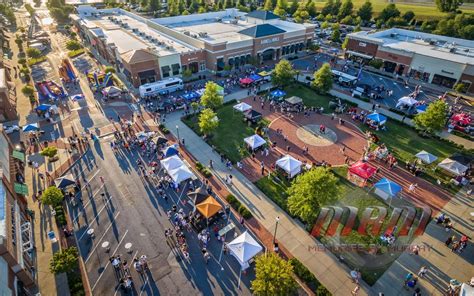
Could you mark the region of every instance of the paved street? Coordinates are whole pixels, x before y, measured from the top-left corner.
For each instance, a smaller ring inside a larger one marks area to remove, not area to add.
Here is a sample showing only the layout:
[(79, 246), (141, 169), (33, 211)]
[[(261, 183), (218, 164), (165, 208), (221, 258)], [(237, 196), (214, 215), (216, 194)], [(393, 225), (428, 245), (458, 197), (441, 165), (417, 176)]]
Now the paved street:
[[(82, 199), (82, 205), (78, 202), (68, 202), (69, 211), (74, 224), (76, 238), (79, 244), (81, 255), (86, 265), (90, 284), (94, 295), (104, 295), (119, 294), (117, 278), (108, 258), (113, 255), (119, 254), (130, 263), (134, 257), (144, 255), (149, 258), (150, 271), (144, 279), (140, 278), (139, 274), (132, 270), (136, 294), (153, 295), (163, 294), (184, 295), (216, 294), (235, 295), (250, 295), (249, 284), (250, 274), (243, 277), (240, 289), (237, 288), (238, 280), (238, 263), (234, 258), (224, 255), (221, 260), (221, 264), (218, 263), (222, 244), (212, 238), (208, 248), (212, 254), (212, 259), (206, 266), (197, 242), (196, 234), (192, 232), (186, 234), (191, 260), (188, 264), (179, 250), (169, 244), (164, 235), (165, 229), (173, 227), (168, 218), (166, 211), (170, 209), (172, 204), (178, 204), (178, 198), (187, 199), (171, 190), (166, 191), (169, 197), (168, 201), (158, 197), (155, 187), (137, 173), (136, 159), (142, 156), (135, 152), (113, 152), (106, 137), (100, 144), (96, 142), (91, 152), (85, 155), (71, 170), (81, 183), (82, 191), (77, 197)], [(106, 252), (102, 246), (105, 241), (109, 243), (110, 252)], [(126, 251), (125, 246), (131, 242), (131, 248)], [(86, 232), (93, 229), (93, 238)], [(234, 231), (228, 234), (229, 239), (233, 237)], [(239, 225), (233, 217), (231, 221)], [(101, 176), (106, 181), (101, 183)]]

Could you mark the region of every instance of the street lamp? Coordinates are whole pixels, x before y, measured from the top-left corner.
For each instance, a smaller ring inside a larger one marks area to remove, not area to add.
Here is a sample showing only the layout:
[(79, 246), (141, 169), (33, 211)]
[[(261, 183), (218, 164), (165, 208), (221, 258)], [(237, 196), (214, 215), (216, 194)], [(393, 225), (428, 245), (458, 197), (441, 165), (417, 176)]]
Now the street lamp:
[(276, 221), (274, 233), (273, 240), (273, 244), (275, 248), (276, 235), (277, 233), (278, 224), (280, 220), (279, 216), (277, 216), (275, 220)]
[(177, 126), (176, 124), (177, 135), (178, 141), (178, 145), (180, 143), (179, 128), (178, 124)]

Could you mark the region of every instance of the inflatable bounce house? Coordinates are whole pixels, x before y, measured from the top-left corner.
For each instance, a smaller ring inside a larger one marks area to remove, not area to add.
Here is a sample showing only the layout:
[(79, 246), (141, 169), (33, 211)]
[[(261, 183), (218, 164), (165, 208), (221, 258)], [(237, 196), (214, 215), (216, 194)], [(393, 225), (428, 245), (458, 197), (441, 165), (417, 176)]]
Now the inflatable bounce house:
[(91, 88), (93, 88), (97, 91), (106, 87), (114, 85), (113, 84), (112, 73), (96, 72), (92, 72), (94, 73), (86, 73), (87, 78)]
[(71, 82), (76, 80), (77, 76), (76, 76), (72, 67), (68, 59), (63, 59), (60, 67), (59, 68), (59, 74), (62, 80), (66, 82)]
[(38, 82), (36, 83), (36, 87), (38, 91), (40, 101), (41, 100), (55, 100), (57, 99), (65, 96), (65, 93), (62, 87), (53, 81), (44, 81), (42, 82)]

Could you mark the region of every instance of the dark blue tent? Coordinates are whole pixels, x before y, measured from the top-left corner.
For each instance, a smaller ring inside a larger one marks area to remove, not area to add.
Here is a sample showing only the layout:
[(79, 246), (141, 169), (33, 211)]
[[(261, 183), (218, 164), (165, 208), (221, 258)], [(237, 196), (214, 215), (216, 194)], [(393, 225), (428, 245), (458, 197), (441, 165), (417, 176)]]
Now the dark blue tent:
[(178, 149), (174, 146), (171, 146), (167, 147), (164, 151), (164, 158), (167, 158), (174, 155), (178, 155), (179, 154)]
[(277, 89), (273, 91), (270, 94), (271, 97), (278, 98), (284, 97), (286, 94), (287, 93), (281, 90)]
[(256, 74), (253, 74), (248, 77), (250, 78), (254, 81), (257, 82), (261, 80), (262, 78), (261, 76)]
[(36, 110), (38, 110), (44, 112), (48, 111), (52, 106), (48, 104), (43, 104), (39, 105), (37, 108), (36, 106)]
[(69, 186), (73, 185), (77, 184), (76, 183), (72, 174), (68, 174), (64, 176), (56, 179), (55, 182), (55, 186), (60, 189), (63, 189)]
[(193, 92), (189, 92), (182, 95), (182, 97), (183, 99), (191, 101), (192, 100), (198, 99), (200, 96), (197, 92), (191, 91)]

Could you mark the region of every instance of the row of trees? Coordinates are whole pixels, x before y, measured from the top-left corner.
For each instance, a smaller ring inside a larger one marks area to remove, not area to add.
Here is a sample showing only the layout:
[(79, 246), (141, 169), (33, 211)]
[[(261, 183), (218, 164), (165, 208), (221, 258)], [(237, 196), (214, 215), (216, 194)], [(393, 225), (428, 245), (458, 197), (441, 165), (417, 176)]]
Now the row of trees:
[(73, 13), (74, 11), (74, 6), (70, 5), (66, 5), (65, 0), (48, 0), (47, 4), (51, 17), (55, 19), (57, 23), (66, 23), (69, 19), (69, 15)]

